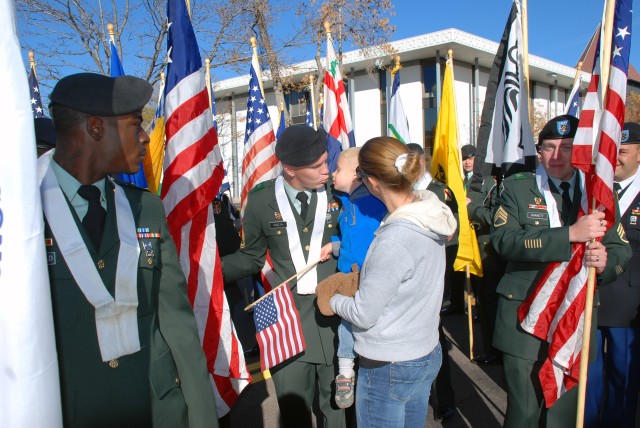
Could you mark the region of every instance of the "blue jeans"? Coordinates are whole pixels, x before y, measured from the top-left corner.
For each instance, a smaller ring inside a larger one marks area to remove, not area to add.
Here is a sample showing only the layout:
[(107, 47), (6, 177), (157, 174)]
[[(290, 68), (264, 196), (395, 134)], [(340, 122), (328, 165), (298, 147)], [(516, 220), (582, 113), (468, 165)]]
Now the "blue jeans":
[(367, 368), (360, 366), (356, 388), (356, 405), (357, 425), (361, 427), (374, 428), (378, 427), (383, 428), (405, 427), (410, 428), (425, 426), (428, 412), (428, 403), (431, 385), (436, 377), (442, 362), (442, 351), (439, 342), (431, 353), (415, 360), (389, 363), (375, 368)]
[(342, 320), (338, 328), (338, 341), (339, 339), (337, 354), (338, 358), (344, 358), (355, 359), (356, 355), (354, 349), (354, 337), (352, 331), (352, 325), (348, 321)]

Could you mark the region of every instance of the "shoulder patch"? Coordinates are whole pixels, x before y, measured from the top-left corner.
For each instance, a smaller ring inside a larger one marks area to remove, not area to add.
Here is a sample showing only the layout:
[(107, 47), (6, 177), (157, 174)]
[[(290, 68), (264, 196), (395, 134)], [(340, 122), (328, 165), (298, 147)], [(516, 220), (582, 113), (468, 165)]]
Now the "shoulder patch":
[(508, 218), (508, 214), (501, 205), (499, 208), (496, 212), (494, 216), (494, 227), (500, 227), (506, 224)]

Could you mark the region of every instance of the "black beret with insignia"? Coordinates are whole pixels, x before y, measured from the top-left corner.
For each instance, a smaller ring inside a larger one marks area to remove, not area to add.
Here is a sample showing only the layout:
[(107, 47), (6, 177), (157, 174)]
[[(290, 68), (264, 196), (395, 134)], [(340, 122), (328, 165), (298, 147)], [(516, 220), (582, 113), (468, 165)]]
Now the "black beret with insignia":
[(571, 138), (575, 137), (579, 121), (575, 116), (569, 115), (561, 115), (550, 120), (543, 128), (540, 132), (538, 138), (538, 145), (545, 140), (549, 140)]
[(276, 155), (283, 164), (296, 167), (300, 167), (310, 165), (319, 159), (326, 150), (327, 133), (321, 128), (317, 131), (306, 125), (301, 124), (288, 127), (283, 132), (277, 141), (275, 150)]
[(475, 146), (468, 144), (461, 147), (461, 151), (462, 159), (470, 158), (471, 157), (475, 157), (476, 151), (476, 150)]
[(56, 132), (53, 123), (52, 119), (48, 118), (35, 118), (34, 121), (35, 134), (36, 142), (36, 146), (43, 149), (50, 149), (56, 147)]
[(621, 135), (621, 145), (632, 144), (640, 144), (640, 124), (635, 123), (631, 122), (625, 122)]
[(111, 77), (93, 73), (81, 73), (63, 77), (56, 85), (50, 95), (50, 105), (61, 105), (80, 112), (94, 116), (107, 117), (121, 116), (142, 110), (151, 97), (153, 90), (152, 86), (146, 81), (136, 77), (128, 76)]

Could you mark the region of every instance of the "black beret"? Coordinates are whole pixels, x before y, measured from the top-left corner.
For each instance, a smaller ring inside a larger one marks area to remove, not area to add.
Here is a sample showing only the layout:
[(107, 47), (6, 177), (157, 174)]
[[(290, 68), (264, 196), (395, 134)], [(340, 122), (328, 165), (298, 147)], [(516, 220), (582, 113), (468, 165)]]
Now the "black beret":
[(632, 144), (640, 144), (640, 125), (636, 123), (630, 122), (625, 122), (621, 135), (621, 145)]
[(50, 149), (56, 147), (56, 134), (52, 119), (48, 118), (35, 118), (34, 121), (36, 144), (37, 147), (45, 149)]
[(540, 132), (538, 138), (538, 145), (545, 140), (571, 138), (575, 137), (577, 131), (579, 120), (575, 116), (569, 115), (561, 115), (550, 120), (543, 128)]
[(283, 132), (277, 141), (275, 150), (276, 155), (283, 164), (297, 167), (309, 165), (318, 160), (326, 150), (327, 133), (321, 128), (317, 131), (306, 125), (301, 124), (288, 127)]
[(471, 157), (474, 157), (476, 153), (476, 147), (470, 144), (468, 144), (461, 147), (461, 154), (463, 159)]
[(81, 73), (63, 77), (56, 85), (50, 95), (50, 106), (58, 104), (80, 112), (94, 116), (111, 117), (124, 115), (139, 111), (144, 107), (151, 97), (153, 89), (149, 83), (139, 78), (128, 76), (111, 77), (92, 73)]

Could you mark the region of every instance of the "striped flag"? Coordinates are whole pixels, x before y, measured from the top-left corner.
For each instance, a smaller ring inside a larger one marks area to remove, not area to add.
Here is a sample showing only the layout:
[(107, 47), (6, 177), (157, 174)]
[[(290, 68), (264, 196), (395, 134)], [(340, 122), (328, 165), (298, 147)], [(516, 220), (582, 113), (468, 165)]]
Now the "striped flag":
[(338, 154), (344, 149), (355, 146), (355, 140), (353, 128), (351, 122), (351, 115), (346, 95), (346, 91), (340, 70), (339, 63), (336, 57), (333, 47), (331, 33), (327, 31), (326, 63), (325, 63), (323, 112), (322, 117), (323, 126), (328, 135), (327, 140), (327, 149), (328, 157), (327, 162), (330, 172), (336, 171)]
[(28, 83), (29, 87), (31, 108), (33, 114), (33, 118), (45, 118), (44, 114), (39, 87), (34, 66), (31, 66), (30, 71), (28, 78)]
[[(139, 171), (133, 174), (129, 174), (121, 173), (117, 174), (117, 178), (122, 181), (130, 183), (142, 188), (147, 188), (148, 184), (145, 176), (144, 165), (144, 161), (141, 161)], [(121, 63), (112, 35), (109, 42), (111, 55), (110, 66), (110, 76), (115, 77), (124, 76), (125, 72)]]
[(389, 103), (388, 136), (396, 138), (406, 144), (411, 143), (410, 138), (408, 121), (404, 111), (399, 91), (400, 85), (400, 72), (399, 70), (394, 73), (391, 95)]
[(162, 175), (165, 146), (165, 124), (164, 111), (165, 105), (164, 100), (165, 98), (164, 93), (165, 83), (163, 78), (159, 88), (158, 101), (154, 119), (152, 123), (151, 130), (149, 134), (150, 138), (150, 143), (148, 144), (143, 163), (143, 168), (148, 186), (149, 191), (159, 195)]
[(265, 371), (304, 351), (306, 346), (298, 312), (288, 285), (284, 284), (266, 296), (254, 306), (254, 320), (256, 327), (256, 336), (260, 349), (260, 356), (261, 370)]
[(580, 71), (570, 93), (565, 109), (565, 114), (574, 116), (580, 118), (580, 88), (582, 80), (582, 72)]
[(241, 216), (246, 206), (249, 191), (258, 184), (267, 180), (276, 178), (282, 170), (281, 164), (275, 154), (275, 137), (267, 105), (264, 98), (261, 83), (260, 67), (257, 55), (253, 53), (250, 71), (249, 93), (247, 103), (247, 113), (244, 148), (244, 156), (242, 168)]
[[(615, 224), (615, 204), (612, 188), (618, 150), (624, 119), (630, 44), (632, 0), (617, 0), (613, 29), (609, 82), (602, 82), (599, 57), (600, 46), (598, 46), (591, 80), (573, 145), (572, 164), (584, 173), (585, 193), (579, 216), (586, 215), (588, 201), (595, 199), (598, 211), (604, 211), (608, 226)], [(587, 277), (588, 270), (583, 259), (585, 248), (584, 244), (574, 243), (571, 260), (567, 262), (549, 264), (535, 290), (519, 309), (519, 317), (524, 330), (550, 343), (548, 357), (541, 368), (539, 375), (547, 407), (551, 406), (562, 394), (577, 384), (579, 377)], [(603, 110), (598, 93), (607, 93), (606, 104)]]
[(229, 411), (250, 379), (245, 363), (241, 345), (237, 338), (224, 292), (219, 252), (215, 243), (215, 225), (211, 203), (221, 186), (223, 174), (222, 159), (212, 118), (204, 70), (197, 43), (184, 0), (169, 0), (167, 10), (169, 27), (168, 36), (168, 62), (165, 92), (166, 144), (163, 182), (161, 194), (166, 213), (170, 232), (176, 244), (183, 271), (187, 279), (187, 292), (193, 308), (215, 395), (218, 415), (223, 416)]
[(520, 171), (533, 171), (536, 165), (537, 155), (529, 120), (528, 99), (528, 91), (523, 72), (523, 38), (522, 34), (520, 4), (518, 0), (514, 0), (506, 26), (490, 73), (478, 136), (477, 153), (474, 165), (474, 172), (471, 186), (479, 191), (483, 178), (493, 175), (507, 176)]
[(3, 132), (4, 141), (0, 148), (0, 394), (0, 426), (5, 428), (40, 427), (63, 427), (60, 394), (60, 387), (55, 335), (47, 265), (47, 250), (45, 246), (44, 227), (38, 181), (35, 140), (32, 110), (27, 97), (28, 83), (21, 57), (15, 17), (15, 2), (11, 0), (0, 0), (0, 68), (3, 74), (0, 80), (0, 92), (3, 98), (0, 104), (0, 128)]

